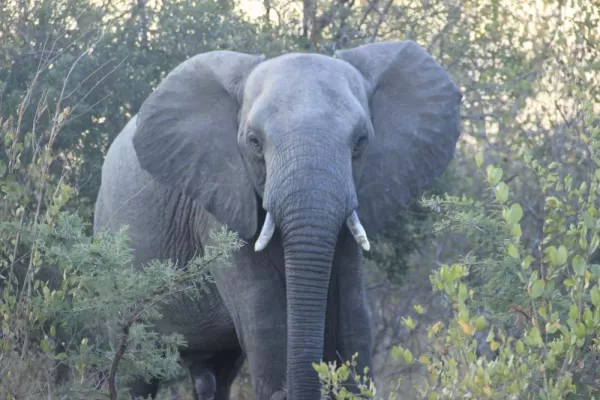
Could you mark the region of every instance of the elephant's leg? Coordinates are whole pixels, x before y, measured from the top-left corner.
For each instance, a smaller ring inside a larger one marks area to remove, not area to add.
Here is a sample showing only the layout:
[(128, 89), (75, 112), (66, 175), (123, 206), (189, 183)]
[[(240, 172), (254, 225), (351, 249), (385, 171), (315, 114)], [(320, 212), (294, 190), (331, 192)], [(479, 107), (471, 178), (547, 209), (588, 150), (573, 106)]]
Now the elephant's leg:
[(190, 372), (195, 398), (195, 400), (215, 400), (215, 396), (217, 388), (216, 378), (213, 369), (207, 365), (195, 364), (190, 367)]
[(344, 228), (341, 233), (336, 251), (334, 271), (336, 271), (338, 307), (337, 327), (338, 331), (337, 338), (337, 352), (343, 361), (350, 360), (354, 354), (358, 353), (357, 364), (357, 372), (362, 375), (364, 367), (370, 368), (368, 376), (372, 379), (372, 339), (370, 315), (368, 301), (365, 284), (364, 267), (360, 248), (348, 230)]
[(231, 390), (231, 386), (244, 362), (244, 354), (240, 347), (221, 351), (214, 356), (213, 355), (214, 362), (213, 362), (216, 380), (217, 382), (217, 390), (215, 394), (215, 400), (229, 400), (229, 394)]
[(274, 394), (273, 395), (269, 400), (286, 400), (287, 398), (285, 391), (279, 391)]
[(144, 380), (140, 378), (135, 381), (130, 387), (130, 394), (132, 399), (140, 398), (147, 399), (149, 395), (153, 399), (155, 399), (159, 388), (159, 380), (154, 378), (151, 379), (150, 382)]
[(230, 389), (244, 361), (244, 356), (241, 348), (232, 349), (220, 352), (215, 356), (215, 375), (217, 384), (217, 388), (215, 396), (215, 400), (230, 400)]
[[(282, 255), (277, 256), (269, 252), (269, 248), (258, 254), (248, 245), (236, 253), (235, 267), (217, 268), (214, 274), (217, 286), (234, 322), (239, 341), (247, 359), (257, 400), (265, 400), (284, 388), (287, 367), (286, 310), (285, 284), (282, 265), (278, 265), (272, 260), (283, 259)], [(274, 238), (269, 247), (277, 246), (278, 238)]]
[(196, 400), (229, 400), (230, 389), (244, 360), (241, 348), (237, 347), (232, 349), (221, 350), (209, 356), (201, 354), (190, 354), (182, 353), (182, 357), (188, 368), (194, 390)]

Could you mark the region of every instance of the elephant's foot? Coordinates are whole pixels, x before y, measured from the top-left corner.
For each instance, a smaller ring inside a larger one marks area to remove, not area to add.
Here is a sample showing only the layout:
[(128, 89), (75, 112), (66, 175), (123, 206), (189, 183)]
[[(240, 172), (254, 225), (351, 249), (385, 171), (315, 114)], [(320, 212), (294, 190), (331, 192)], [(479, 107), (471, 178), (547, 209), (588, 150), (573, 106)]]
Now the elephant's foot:
[(285, 391), (278, 391), (272, 395), (270, 400), (287, 400), (287, 396)]
[(189, 370), (194, 390), (195, 400), (230, 400), (230, 388), (243, 362), (243, 354), (241, 348), (233, 348), (235, 349), (223, 350), (212, 354), (190, 353), (183, 353), (182, 357)]
[(148, 382), (141, 378), (138, 378), (130, 387), (130, 391), (131, 399), (142, 398), (147, 399), (149, 396), (152, 400), (156, 398), (159, 386), (159, 381), (156, 379), (152, 379)]
[(211, 369), (206, 368), (200, 371), (193, 371), (193, 383), (195, 392), (196, 400), (214, 400), (216, 394), (217, 388), (217, 384), (215, 375)]

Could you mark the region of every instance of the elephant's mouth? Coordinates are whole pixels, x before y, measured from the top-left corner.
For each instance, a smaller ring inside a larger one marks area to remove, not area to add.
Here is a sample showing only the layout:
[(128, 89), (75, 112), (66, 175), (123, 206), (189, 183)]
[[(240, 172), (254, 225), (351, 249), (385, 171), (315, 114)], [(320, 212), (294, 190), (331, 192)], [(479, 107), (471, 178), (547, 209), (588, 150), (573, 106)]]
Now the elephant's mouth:
[[(361, 223), (355, 210), (354, 210), (350, 216), (346, 219), (346, 225), (359, 245), (366, 251), (370, 251), (370, 244), (364, 228)], [(267, 212), (265, 220), (259, 236), (255, 244), (255, 251), (261, 251), (266, 248), (272, 237), (276, 229), (274, 220), (270, 212)]]

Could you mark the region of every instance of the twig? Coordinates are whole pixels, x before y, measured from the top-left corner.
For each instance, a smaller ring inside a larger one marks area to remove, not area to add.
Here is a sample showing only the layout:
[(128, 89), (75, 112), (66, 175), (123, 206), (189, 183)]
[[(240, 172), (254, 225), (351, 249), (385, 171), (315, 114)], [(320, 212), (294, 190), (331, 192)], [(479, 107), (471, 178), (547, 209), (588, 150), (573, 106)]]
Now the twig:
[(110, 396), (111, 400), (117, 400), (118, 396), (116, 385), (116, 376), (119, 364), (126, 350), (128, 341), (130, 328), (133, 321), (131, 320), (122, 327), (122, 333), (117, 350), (113, 359), (110, 370), (108, 383), (109, 385)]
[(389, 0), (384, 9), (380, 14), (378, 21), (375, 27), (374, 27), (370, 42), (372, 43), (376, 41), (378, 34), (380, 28), (392, 5), (394, 0)]

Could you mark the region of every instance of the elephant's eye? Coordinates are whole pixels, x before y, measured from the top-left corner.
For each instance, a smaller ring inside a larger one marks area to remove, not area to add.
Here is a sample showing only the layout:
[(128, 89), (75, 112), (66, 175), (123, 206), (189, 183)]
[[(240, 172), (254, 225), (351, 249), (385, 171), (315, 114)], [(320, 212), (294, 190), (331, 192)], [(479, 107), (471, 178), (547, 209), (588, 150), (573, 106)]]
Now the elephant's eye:
[(256, 152), (260, 154), (262, 153), (262, 144), (258, 137), (255, 135), (250, 135), (248, 138), (248, 142), (252, 149)]
[(356, 138), (354, 145), (353, 151), (353, 155), (356, 156), (360, 155), (367, 143), (368, 137), (365, 135), (361, 135)]

